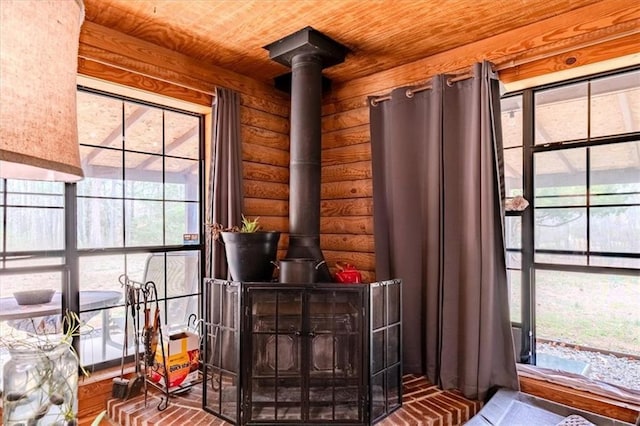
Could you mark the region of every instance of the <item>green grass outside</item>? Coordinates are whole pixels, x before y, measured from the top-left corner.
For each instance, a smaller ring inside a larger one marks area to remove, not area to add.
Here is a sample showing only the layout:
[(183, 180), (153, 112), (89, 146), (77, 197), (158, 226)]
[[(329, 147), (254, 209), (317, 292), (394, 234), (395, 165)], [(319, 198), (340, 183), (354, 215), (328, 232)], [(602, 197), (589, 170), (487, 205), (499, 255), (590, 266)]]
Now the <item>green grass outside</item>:
[(536, 271), (536, 325), (537, 337), (577, 345), (640, 356), (640, 277), (548, 271)]

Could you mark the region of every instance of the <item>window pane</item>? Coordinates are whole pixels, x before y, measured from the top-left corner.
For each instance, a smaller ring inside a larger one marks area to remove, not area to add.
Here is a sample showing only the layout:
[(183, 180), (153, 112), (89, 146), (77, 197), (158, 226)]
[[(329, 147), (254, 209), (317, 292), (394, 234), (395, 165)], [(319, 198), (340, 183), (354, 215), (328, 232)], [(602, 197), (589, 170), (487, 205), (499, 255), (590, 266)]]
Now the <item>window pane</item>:
[(79, 143), (97, 146), (106, 146), (118, 148), (122, 148), (122, 101), (110, 97), (79, 91), (77, 91), (78, 126)]
[(534, 169), (535, 207), (552, 206), (570, 206), (586, 204), (586, 148), (537, 153), (534, 158)]
[(505, 216), (505, 242), (506, 248), (515, 249), (521, 249), (521, 226), (522, 220), (521, 216)]
[(537, 337), (594, 348), (636, 355), (640, 355), (640, 311), (637, 306), (640, 295), (640, 284), (637, 277), (538, 270), (535, 274), (536, 320)]
[(523, 195), (523, 152), (522, 148), (504, 149), (504, 165), (505, 181), (506, 197), (514, 197), (518, 195)]
[(165, 174), (165, 198), (172, 200), (180, 200), (197, 201), (199, 197), (199, 186), (198, 182), (199, 170), (199, 161), (177, 159), (167, 157), (165, 164), (166, 169)]
[[(63, 271), (52, 271), (50, 272), (31, 272), (23, 274), (6, 274), (0, 275), (0, 295), (3, 299), (0, 312), (4, 321), (0, 321), (0, 337), (9, 333), (16, 337), (20, 337), (24, 332), (35, 333), (60, 333), (62, 329), (61, 318), (60, 314), (62, 310), (61, 300), (61, 294), (63, 279)], [(49, 289), (56, 292), (49, 303), (26, 306), (18, 305), (13, 292)]]
[(7, 193), (7, 205), (12, 206), (23, 206), (46, 207), (55, 207), (64, 208), (64, 200), (63, 196), (52, 194), (54, 195), (41, 195), (25, 193), (18, 194), (12, 193)]
[[(147, 262), (150, 256), (150, 253), (136, 253), (132, 254), (126, 254), (126, 273), (129, 279), (140, 282), (144, 283), (148, 280), (145, 275), (145, 272), (147, 268)], [(160, 297), (164, 297), (161, 294)]]
[(143, 199), (156, 199), (161, 200), (163, 196), (162, 161), (163, 157), (161, 156), (125, 152), (125, 197)]
[[(185, 252), (155, 253), (148, 255), (145, 263), (144, 282), (151, 281), (155, 283), (160, 298), (181, 296), (199, 293), (198, 287), (200, 270), (199, 261), (199, 251)], [(166, 296), (165, 293), (165, 282), (166, 284)]]
[(0, 275), (0, 297), (10, 297), (16, 291), (22, 291), (44, 289), (53, 289), (56, 291), (62, 291), (62, 276), (63, 272), (59, 271), (43, 272), (35, 272), (31, 271), (28, 273), (12, 273)]
[(587, 265), (587, 255), (569, 255), (555, 254), (543, 253), (535, 252), (534, 257), (535, 263), (565, 264), (568, 265)]
[(125, 150), (161, 154), (163, 150), (163, 114), (162, 110), (148, 106), (130, 103), (125, 103)]
[(166, 232), (165, 236), (167, 245), (180, 245), (184, 244), (184, 234), (200, 234), (199, 206), (197, 203), (187, 202), (165, 202), (166, 226)]
[(94, 256), (81, 256), (79, 260), (79, 282), (81, 290), (113, 290), (122, 292), (122, 287), (119, 280), (120, 275), (125, 274), (125, 258), (124, 254), (114, 254), (116, 255)]
[(119, 247), (123, 247), (123, 204), (121, 200), (109, 199), (78, 198), (77, 203), (77, 236), (79, 248), (96, 248)]
[(534, 230), (535, 240), (535, 249), (586, 251), (587, 243), (586, 227), (587, 221), (586, 208), (560, 208), (556, 209), (536, 209)]
[(523, 144), (522, 127), (522, 96), (514, 96), (501, 100), (501, 114), (502, 122), (503, 144), (504, 148), (524, 145)]
[[(51, 256), (41, 257), (18, 255), (20, 256), (7, 256), (5, 266), (8, 268), (12, 268), (33, 267), (42, 266), (63, 265), (65, 262), (65, 258), (62, 256)], [(2, 215), (0, 212), (0, 219)]]
[(116, 150), (81, 146), (80, 150), (82, 161), (82, 166), (85, 176), (83, 180), (77, 183), (77, 191), (78, 195), (83, 196), (123, 197), (123, 184), (122, 180), (123, 174), (122, 168), (123, 160), (123, 152)]
[(8, 193), (15, 192), (20, 192), (44, 194), (55, 194), (64, 195), (64, 183), (59, 182), (39, 181), (17, 180), (9, 180), (6, 181), (6, 190)]
[(640, 254), (640, 206), (616, 207), (606, 206), (608, 207), (592, 207), (590, 210), (590, 251), (605, 252), (632, 253)]
[(200, 122), (199, 117), (191, 116), (170, 111), (165, 111), (165, 154), (167, 155), (195, 159), (199, 159), (199, 130)]
[(640, 269), (640, 259), (638, 258), (607, 257), (601, 256), (590, 256), (590, 265), (597, 266), (618, 267), (627, 268), (631, 268)]
[(588, 120), (587, 83), (585, 82), (542, 91), (535, 93), (535, 144), (542, 144), (587, 138)]
[(506, 272), (508, 276), (509, 296), (510, 318), (512, 322), (522, 323), (521, 302), (521, 280), (522, 272), (518, 270), (510, 270)]
[(508, 269), (521, 269), (522, 263), (522, 255), (523, 254), (509, 251), (506, 254), (506, 265)]
[(64, 248), (64, 210), (61, 208), (14, 208), (8, 207), (6, 211), (6, 251), (60, 250)]
[(591, 86), (591, 137), (612, 135), (631, 132), (640, 131), (640, 93), (640, 71), (634, 71), (615, 76), (597, 79), (592, 81)]
[(127, 200), (125, 203), (125, 224), (126, 228), (125, 245), (129, 247), (138, 246), (151, 246), (163, 244), (163, 205), (162, 201), (153, 201)]
[(619, 143), (591, 148), (591, 169), (590, 173), (591, 195), (591, 205), (640, 203), (640, 142)]
[[(81, 316), (86, 323), (80, 338), (80, 358), (83, 365), (88, 365), (116, 359), (120, 360), (122, 356), (125, 331), (125, 307), (107, 308), (103, 312), (95, 311), (86, 313)], [(134, 352), (134, 337), (131, 314), (129, 310), (128, 321), (128, 349), (127, 354), (131, 356)]]
[(183, 325), (187, 324), (190, 315), (194, 314), (199, 318), (198, 307), (198, 296), (187, 297), (169, 300), (167, 302), (167, 324), (172, 325)]

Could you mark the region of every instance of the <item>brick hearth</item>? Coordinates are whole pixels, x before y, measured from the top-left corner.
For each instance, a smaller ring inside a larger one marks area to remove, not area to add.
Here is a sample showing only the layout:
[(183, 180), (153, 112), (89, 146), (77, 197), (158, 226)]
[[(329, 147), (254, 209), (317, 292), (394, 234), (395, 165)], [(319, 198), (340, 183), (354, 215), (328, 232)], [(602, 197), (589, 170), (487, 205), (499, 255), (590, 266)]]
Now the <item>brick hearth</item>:
[[(479, 410), (481, 406), (480, 402), (467, 400), (458, 391), (442, 391), (430, 383), (423, 377), (412, 375), (406, 375), (403, 379), (403, 407), (376, 425), (381, 426), (395, 426), (399, 425), (408, 426), (451, 426), (463, 424)], [(161, 394), (154, 390), (149, 392), (146, 408), (143, 395), (125, 401), (111, 399), (107, 405), (109, 418), (113, 423), (125, 426), (170, 425), (205, 425), (220, 426), (229, 424), (202, 410), (202, 391), (201, 386), (195, 386), (190, 392), (182, 396), (172, 397), (167, 409), (159, 412), (156, 408), (161, 401)]]

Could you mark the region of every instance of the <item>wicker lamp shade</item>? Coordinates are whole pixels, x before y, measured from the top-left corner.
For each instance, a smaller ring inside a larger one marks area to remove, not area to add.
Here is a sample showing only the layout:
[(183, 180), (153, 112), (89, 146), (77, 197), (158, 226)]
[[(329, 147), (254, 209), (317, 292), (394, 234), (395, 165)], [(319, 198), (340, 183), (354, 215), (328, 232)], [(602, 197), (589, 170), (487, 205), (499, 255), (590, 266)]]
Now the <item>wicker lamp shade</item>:
[(65, 181), (77, 181), (83, 177), (79, 151), (77, 123), (76, 90), (77, 60), (80, 28), (85, 15), (82, 0), (1, 0), (0, 5), (0, 55), (1, 59), (0, 78), (0, 178)]

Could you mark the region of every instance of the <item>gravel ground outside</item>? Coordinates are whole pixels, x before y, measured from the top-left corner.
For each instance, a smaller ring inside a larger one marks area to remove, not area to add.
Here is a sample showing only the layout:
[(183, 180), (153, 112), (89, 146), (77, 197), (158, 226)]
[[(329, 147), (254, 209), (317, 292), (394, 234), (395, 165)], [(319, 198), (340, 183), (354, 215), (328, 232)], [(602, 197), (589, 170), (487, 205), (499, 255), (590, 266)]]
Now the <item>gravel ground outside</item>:
[(586, 377), (640, 391), (640, 360), (629, 357), (622, 357), (596, 352), (584, 350), (558, 344), (542, 343), (538, 342), (536, 348), (537, 352), (568, 359), (582, 361), (589, 364), (589, 368), (586, 374)]

